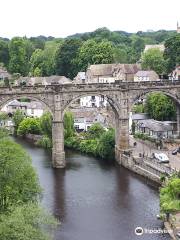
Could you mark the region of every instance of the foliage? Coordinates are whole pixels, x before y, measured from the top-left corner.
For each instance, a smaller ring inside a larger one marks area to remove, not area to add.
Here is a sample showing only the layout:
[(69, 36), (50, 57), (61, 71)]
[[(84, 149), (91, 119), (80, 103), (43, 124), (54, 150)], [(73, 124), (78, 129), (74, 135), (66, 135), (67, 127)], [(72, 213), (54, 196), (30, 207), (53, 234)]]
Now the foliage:
[(105, 131), (105, 130), (100, 123), (96, 123), (92, 125), (91, 126), (88, 130), (87, 133), (87, 138), (90, 139), (100, 138), (100, 137)]
[(113, 62), (113, 58), (114, 50), (111, 42), (110, 42), (106, 40), (102, 40), (101, 42), (96, 42), (95, 40), (91, 40), (91, 39), (84, 42), (79, 51), (78, 57), (77, 60), (78, 63), (81, 71), (83, 70), (83, 71), (87, 69), (88, 64), (98, 64), (102, 63), (103, 64), (108, 63), (112, 63)]
[(7, 68), (9, 61), (9, 53), (8, 42), (3, 40), (0, 40), (0, 63), (4, 63), (4, 64)]
[(3, 138), (8, 136), (8, 130), (4, 128), (0, 127), (0, 139), (4, 139)]
[(142, 54), (142, 68), (145, 70), (153, 70), (158, 74), (160, 75), (165, 73), (166, 71), (165, 69), (166, 63), (163, 56), (163, 52), (160, 50), (156, 48), (153, 48), (148, 50)]
[(24, 112), (20, 110), (16, 110), (15, 113), (14, 113), (12, 118), (14, 123), (14, 127), (15, 135), (17, 134), (17, 130), (20, 124), (23, 120), (25, 117)]
[(176, 109), (174, 104), (172, 100), (167, 96), (161, 93), (152, 93), (147, 96), (145, 107), (146, 112), (148, 113), (150, 117), (156, 120), (162, 121), (169, 120), (174, 120), (176, 116)]
[(144, 113), (145, 112), (145, 108), (143, 104), (137, 104), (133, 106), (133, 112), (136, 113)]
[(24, 204), (15, 208), (12, 208), (10, 214), (1, 214), (0, 217), (0, 239), (3, 240), (11, 240), (9, 239), (18, 240), (47, 240), (52, 239), (50, 232), (53, 228), (57, 226), (58, 223), (56, 219), (47, 213), (40, 207), (36, 204), (28, 203), (29, 204)]
[(9, 65), (8, 67), (11, 73), (19, 73), (24, 76), (28, 76), (27, 75), (29, 71), (28, 53), (27, 44), (27, 39), (22, 38), (18, 37), (14, 37), (9, 43), (9, 57), (10, 55)]
[(0, 121), (4, 121), (8, 119), (9, 117), (7, 113), (5, 112), (0, 112)]
[(63, 75), (69, 78), (73, 79), (76, 75), (79, 70), (77, 64), (75, 60), (78, 54), (79, 48), (80, 48), (82, 43), (81, 40), (75, 39), (66, 39), (59, 47), (56, 52), (55, 59), (55, 66), (56, 74), (61, 75)]
[(65, 139), (73, 136), (75, 132), (74, 125), (74, 118), (72, 113), (70, 112), (66, 112), (64, 115), (64, 137)]
[(100, 138), (99, 139), (99, 143), (97, 149), (98, 154), (101, 158), (106, 159), (114, 159), (115, 155), (115, 133), (114, 129), (109, 129), (108, 131), (104, 132)]
[(169, 74), (173, 69), (174, 71), (175, 66), (176, 66), (180, 65), (180, 34), (176, 34), (176, 35), (170, 38), (165, 41), (165, 49), (164, 56), (167, 61), (167, 66)]
[(176, 211), (180, 211), (180, 178), (175, 177), (171, 177), (173, 178), (170, 178), (166, 185), (167, 186), (162, 187), (160, 191), (160, 204), (161, 212), (166, 213), (174, 212)]
[(40, 193), (40, 188), (37, 176), (32, 166), (31, 167), (31, 162), (29, 157), (26, 152), (22, 148), (22, 147), (11, 140), (7, 138), (0, 139), (0, 167), (1, 165), (0, 172), (0, 211), (6, 211), (12, 206), (19, 205), (23, 203), (26, 203), (30, 201), (37, 201)]
[(40, 134), (41, 130), (40, 127), (40, 122), (38, 118), (25, 118), (19, 125), (17, 132), (17, 135), (22, 136), (24, 136), (29, 133), (34, 134)]
[(40, 118), (40, 125), (41, 131), (43, 135), (47, 135), (51, 140), (52, 136), (52, 116), (50, 112), (44, 112), (42, 116)]
[(52, 139), (46, 135), (43, 135), (41, 139), (37, 141), (37, 145), (42, 147), (46, 149), (48, 149), (52, 148)]
[(110, 129), (106, 131), (98, 124), (93, 124), (90, 131), (83, 134), (74, 135), (73, 137), (66, 138), (65, 141), (65, 146), (79, 151), (83, 153), (89, 154), (98, 157), (106, 159), (114, 159), (115, 134), (115, 133), (114, 129)]
[(153, 142), (154, 142), (157, 140), (153, 138), (146, 134), (138, 132), (137, 132), (135, 133), (134, 134), (134, 138), (140, 139), (143, 140), (147, 140)]

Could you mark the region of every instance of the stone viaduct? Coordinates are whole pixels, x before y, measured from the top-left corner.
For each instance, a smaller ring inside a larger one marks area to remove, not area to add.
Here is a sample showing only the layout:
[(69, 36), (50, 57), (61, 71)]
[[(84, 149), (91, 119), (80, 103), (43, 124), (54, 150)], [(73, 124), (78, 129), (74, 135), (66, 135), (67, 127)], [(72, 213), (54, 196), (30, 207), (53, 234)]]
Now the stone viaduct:
[(177, 119), (178, 133), (180, 137), (180, 81), (170, 82), (172, 81), (162, 80), (164, 81), (148, 82), (143, 82), (139, 83), (135, 82), (117, 82), (109, 84), (110, 83), (73, 84), (50, 85), (24, 86), (23, 87), (17, 86), (9, 88), (7, 87), (0, 87), (0, 107), (1, 107), (14, 99), (18, 99), (24, 97), (36, 100), (42, 102), (51, 112), (53, 116), (52, 133), (53, 138), (52, 161), (53, 168), (64, 168), (66, 164), (65, 159), (64, 145), (63, 116), (65, 111), (70, 104), (81, 97), (91, 95), (100, 96), (104, 96), (111, 106), (115, 114), (116, 125), (115, 127), (116, 133), (115, 146), (116, 160), (121, 164), (122, 153), (129, 149), (129, 113), (134, 103), (140, 98), (150, 92), (161, 92), (171, 97), (172, 100), (176, 103), (177, 109)]

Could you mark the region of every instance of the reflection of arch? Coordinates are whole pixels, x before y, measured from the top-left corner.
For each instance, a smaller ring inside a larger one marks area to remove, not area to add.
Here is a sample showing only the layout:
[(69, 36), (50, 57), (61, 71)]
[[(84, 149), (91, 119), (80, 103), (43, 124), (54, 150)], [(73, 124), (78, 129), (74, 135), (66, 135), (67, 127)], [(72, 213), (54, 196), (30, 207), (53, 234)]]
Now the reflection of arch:
[(110, 105), (112, 107), (113, 111), (117, 117), (118, 115), (119, 117), (119, 107), (114, 101), (112, 98), (113, 97), (111, 97), (106, 94), (104, 94), (96, 92), (93, 92), (89, 93), (84, 94), (86, 93), (84, 93), (77, 95), (67, 102), (67, 105), (66, 103), (63, 109), (63, 115), (65, 111), (73, 102), (74, 102), (81, 98), (89, 96), (97, 96), (101, 97), (103, 96)]
[(9, 103), (14, 100), (16, 100), (20, 98), (25, 98), (33, 100), (39, 102), (49, 110), (47, 111), (50, 111), (52, 115), (53, 112), (51, 108), (48, 104), (48, 103), (43, 100), (43, 99), (36, 97), (27, 95), (23, 95), (17, 96), (19, 95), (12, 95), (14, 96), (6, 97), (6, 98), (1, 100), (0, 103), (0, 108), (1, 108)]

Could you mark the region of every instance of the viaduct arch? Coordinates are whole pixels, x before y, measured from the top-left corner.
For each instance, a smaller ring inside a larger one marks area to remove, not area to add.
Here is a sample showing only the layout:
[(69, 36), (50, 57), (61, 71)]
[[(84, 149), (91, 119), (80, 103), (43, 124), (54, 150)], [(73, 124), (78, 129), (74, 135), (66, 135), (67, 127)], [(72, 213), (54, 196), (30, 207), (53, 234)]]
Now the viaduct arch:
[(116, 159), (121, 165), (122, 156), (123, 152), (129, 149), (129, 114), (134, 103), (139, 97), (145, 95), (150, 92), (162, 92), (172, 98), (177, 103), (177, 118), (178, 132), (180, 137), (180, 81), (173, 82), (167, 81), (158, 81), (154, 82), (145, 82), (141, 83), (133, 82), (128, 82), (102, 83), (80, 84), (66, 84), (30, 86), (25, 86), (23, 87), (17, 86), (10, 88), (4, 87), (0, 87), (0, 107), (11, 100), (25, 97), (39, 101), (46, 105), (53, 115), (52, 132), (53, 143), (52, 154), (52, 165), (56, 168), (64, 168), (66, 164), (65, 160), (64, 143), (64, 134), (63, 117), (65, 109), (75, 100), (88, 95), (103, 95), (107, 100), (115, 113), (115, 131), (116, 129), (115, 150)]

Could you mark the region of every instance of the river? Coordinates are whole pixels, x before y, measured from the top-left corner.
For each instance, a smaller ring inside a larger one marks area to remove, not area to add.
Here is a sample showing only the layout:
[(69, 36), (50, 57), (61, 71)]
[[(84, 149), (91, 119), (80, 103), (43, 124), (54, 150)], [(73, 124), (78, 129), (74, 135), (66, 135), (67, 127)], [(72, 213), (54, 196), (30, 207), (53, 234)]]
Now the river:
[(135, 236), (134, 229), (138, 226), (149, 229), (156, 229), (162, 227), (162, 222), (156, 219), (156, 215), (159, 214), (159, 202), (157, 186), (139, 176), (116, 164), (110, 163), (71, 151), (66, 152), (67, 167), (66, 170), (60, 169), (52, 169), (51, 164), (51, 157), (45, 150), (35, 147), (16, 138), (16, 142), (20, 143), (25, 148), (32, 158), (33, 164), (39, 176), (40, 183), (44, 190), (43, 195), (42, 204), (57, 217), (61, 220), (61, 225), (56, 231), (55, 240), (134, 240), (138, 239), (149, 240), (171, 240), (168, 234), (144, 234), (141, 236)]

